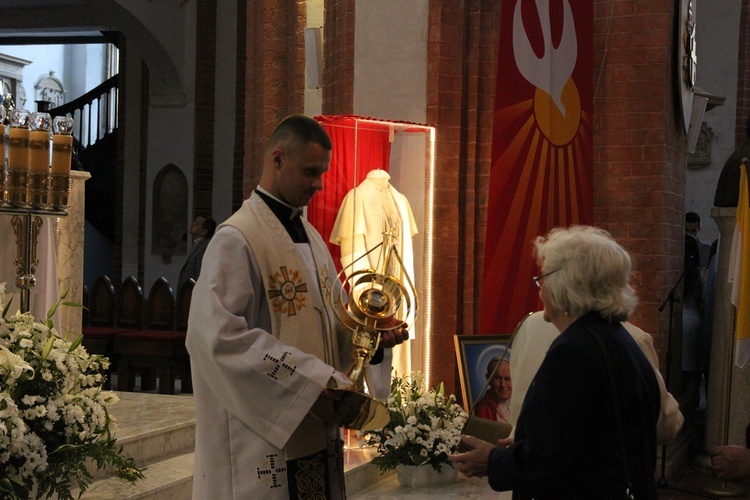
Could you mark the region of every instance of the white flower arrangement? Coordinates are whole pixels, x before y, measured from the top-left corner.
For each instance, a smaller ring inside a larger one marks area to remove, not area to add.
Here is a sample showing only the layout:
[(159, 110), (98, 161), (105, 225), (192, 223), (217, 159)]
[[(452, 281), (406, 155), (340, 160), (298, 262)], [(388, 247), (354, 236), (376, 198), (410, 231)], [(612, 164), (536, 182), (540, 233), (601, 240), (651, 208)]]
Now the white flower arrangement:
[(108, 358), (88, 354), (81, 344), (82, 336), (72, 343), (63, 339), (53, 327), (51, 319), (59, 305), (78, 306), (74, 303), (64, 302), (65, 292), (51, 309), (44, 323), (38, 322), (29, 312), (8, 316), (10, 302), (6, 303), (5, 283), (0, 283), (0, 426), (0, 498), (50, 497), (54, 495), (62, 499), (72, 498), (71, 488), (78, 487), (82, 494), (93, 479), (86, 466), (91, 460), (97, 469), (112, 465), (115, 474), (130, 482), (143, 478), (142, 470), (137, 468), (131, 458), (122, 455), (113, 436), (115, 422), (107, 409), (119, 399), (114, 392), (102, 390), (104, 376), (101, 372), (109, 366)]
[(379, 455), (371, 461), (383, 473), (396, 468), (399, 465), (429, 465), (439, 472), (443, 464), (451, 465), (447, 457), (454, 453), (460, 441), (460, 434), (468, 416), (461, 406), (455, 403), (455, 395), (445, 396), (442, 381), (436, 389), (424, 390), (424, 375), (420, 372), (412, 372), (409, 378), (394, 376), (391, 386), (391, 394), (386, 403), (390, 413), (390, 422), (383, 430), (364, 432), (364, 444), (377, 447)]

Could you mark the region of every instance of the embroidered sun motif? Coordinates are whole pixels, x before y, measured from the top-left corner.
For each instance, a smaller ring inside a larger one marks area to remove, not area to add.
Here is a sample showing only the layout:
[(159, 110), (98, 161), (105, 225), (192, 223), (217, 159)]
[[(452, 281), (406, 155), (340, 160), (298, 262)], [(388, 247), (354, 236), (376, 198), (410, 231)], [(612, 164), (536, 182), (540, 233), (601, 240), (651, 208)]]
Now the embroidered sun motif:
[(285, 475), (286, 477), (287, 468), (284, 459), (277, 454), (267, 454), (263, 459), (259, 467), (256, 468), (258, 479), (266, 485), (270, 489), (282, 487), (286, 482)]
[(297, 368), (295, 359), (292, 353), (285, 351), (282, 353), (266, 353), (263, 358), (264, 366), (267, 375), (276, 380), (282, 380), (287, 378), (294, 374)]
[(270, 278), (270, 286), (268, 292), (268, 297), (275, 312), (285, 313), (289, 316), (295, 316), (299, 310), (306, 306), (307, 292), (307, 284), (303, 282), (298, 271), (282, 266), (279, 271), (273, 274)]

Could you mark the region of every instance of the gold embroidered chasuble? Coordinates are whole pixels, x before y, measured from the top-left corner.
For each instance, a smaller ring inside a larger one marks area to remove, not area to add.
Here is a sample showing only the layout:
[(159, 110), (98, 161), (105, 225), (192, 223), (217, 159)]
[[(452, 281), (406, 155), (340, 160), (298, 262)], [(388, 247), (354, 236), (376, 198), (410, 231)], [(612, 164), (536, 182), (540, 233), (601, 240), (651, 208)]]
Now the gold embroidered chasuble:
[[(331, 498), (343, 498), (344, 492), (339, 427), (322, 422), (309, 411), (318, 409), (317, 397), (334, 370), (345, 371), (350, 361), (350, 332), (335, 327), (336, 321), (324, 298), (334, 287), (335, 269), (319, 234), (304, 220), (310, 243), (295, 245), (276, 217), (258, 195), (253, 194), (233, 216), (220, 226), (204, 258), (204, 268), (195, 289), (187, 341), (193, 367), (197, 417), (194, 498), (209, 495), (224, 498), (289, 498), (286, 475), (296, 475), (291, 479), (295, 487), (304, 488), (328, 484)], [(321, 460), (327, 462), (329, 475), (323, 478)], [(297, 460), (319, 452), (323, 453), (308, 462)], [(236, 297), (249, 293), (249, 303)]]

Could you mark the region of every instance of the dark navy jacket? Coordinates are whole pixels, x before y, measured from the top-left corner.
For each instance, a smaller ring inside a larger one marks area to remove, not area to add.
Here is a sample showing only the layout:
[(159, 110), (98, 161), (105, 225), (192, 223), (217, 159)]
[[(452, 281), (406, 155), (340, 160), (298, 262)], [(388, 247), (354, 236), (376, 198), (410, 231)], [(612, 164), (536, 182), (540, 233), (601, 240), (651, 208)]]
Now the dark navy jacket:
[(656, 461), (656, 426), (660, 403), (658, 386), (652, 367), (634, 340), (620, 324), (610, 325), (597, 313), (589, 313), (576, 321), (553, 342), (529, 389), (520, 414), (515, 435), (515, 444), (508, 448), (492, 450), (488, 466), (489, 482), (492, 488), (499, 491), (514, 489), (514, 498), (566, 498), (611, 499), (624, 498), (626, 479), (608, 371), (599, 345), (590, 332), (601, 337), (608, 352), (615, 381), (615, 391), (623, 433), (622, 440), (627, 458), (627, 471), (636, 499), (656, 499), (655, 469)]

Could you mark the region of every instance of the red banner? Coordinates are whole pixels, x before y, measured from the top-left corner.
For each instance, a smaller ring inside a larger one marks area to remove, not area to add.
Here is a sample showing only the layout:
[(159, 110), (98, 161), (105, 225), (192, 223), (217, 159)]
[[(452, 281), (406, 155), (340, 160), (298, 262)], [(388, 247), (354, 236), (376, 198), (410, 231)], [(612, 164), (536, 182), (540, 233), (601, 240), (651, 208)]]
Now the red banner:
[(487, 334), (511, 333), (526, 313), (540, 309), (538, 291), (531, 278), (539, 272), (533, 256), (533, 240), (556, 226), (593, 223), (592, 123), (593, 119), (593, 2), (576, 0), (504, 0), (501, 15), (499, 57), (488, 207), (488, 216), (479, 332)]

